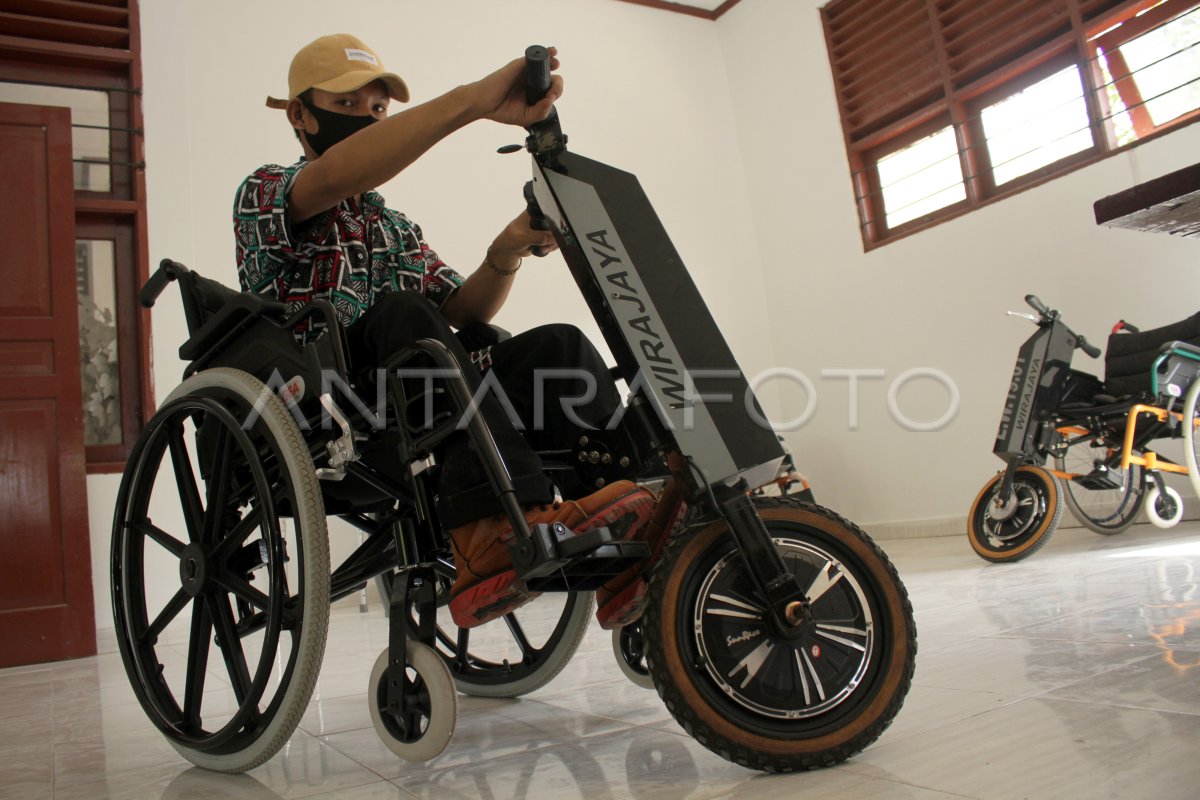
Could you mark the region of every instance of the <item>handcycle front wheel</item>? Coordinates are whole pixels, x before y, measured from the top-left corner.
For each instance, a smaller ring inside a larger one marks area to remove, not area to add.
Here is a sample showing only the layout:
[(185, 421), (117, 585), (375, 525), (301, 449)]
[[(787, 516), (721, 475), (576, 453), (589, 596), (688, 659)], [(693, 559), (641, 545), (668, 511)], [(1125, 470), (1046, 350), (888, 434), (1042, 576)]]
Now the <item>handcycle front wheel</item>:
[(811, 619), (792, 629), (780, 630), (770, 621), (727, 526), (722, 522), (674, 539), (651, 577), (651, 602), (643, 619), (647, 664), (657, 690), (676, 720), (701, 743), (723, 757), (750, 768), (778, 773), (836, 764), (856, 754), (878, 738), (897, 714), (913, 678), (917, 640), (911, 604), (894, 566), (864, 532), (827, 509), (788, 497), (755, 499), (755, 504), (785, 562), (809, 598)]
[(967, 522), (969, 540), (977, 555), (986, 560), (999, 563), (1019, 561), (1033, 554), (1047, 543), (1060, 522), (1063, 510), (1059, 499), (1062, 493), (1058, 479), (1042, 467), (1022, 466), (1015, 471), (1010, 498), (997, 499), (1004, 472), (998, 473), (981, 490), (972, 506)]
[(134, 693), (151, 721), (184, 757), (203, 768), (238, 773), (264, 763), (288, 740), (308, 705), (323, 657), (329, 615), (329, 556), (324, 508), (311, 457), (295, 421), (272, 390), (245, 372), (222, 368), (199, 372), (173, 391), (136, 441), (118, 492), (111, 548), (112, 601), (118, 646)]
[[(595, 609), (592, 592), (545, 593), (501, 618), (475, 628), (463, 629), (454, 624), (447, 607), (450, 585), (453, 580), (452, 567), (447, 563), (445, 572), (439, 573), (438, 607), (433, 649), (446, 663), (457, 689), (464, 694), (484, 697), (513, 698), (527, 694), (547, 684), (565, 668), (583, 640)], [(387, 610), (395, 572), (386, 572), (377, 577), (376, 585)], [(411, 632), (416, 633), (415, 619), (411, 624)]]

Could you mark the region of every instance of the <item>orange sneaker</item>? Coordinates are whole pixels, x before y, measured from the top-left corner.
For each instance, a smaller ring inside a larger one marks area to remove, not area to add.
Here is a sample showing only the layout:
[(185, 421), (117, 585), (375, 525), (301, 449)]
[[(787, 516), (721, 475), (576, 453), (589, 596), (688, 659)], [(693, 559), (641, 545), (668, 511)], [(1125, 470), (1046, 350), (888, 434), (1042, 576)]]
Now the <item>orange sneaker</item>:
[[(505, 615), (535, 596), (515, 574), (508, 547), (515, 535), (505, 516), (494, 516), (461, 526), (450, 531), (457, 573), (451, 592), (450, 611), (455, 624), (463, 628), (471, 628)], [(656, 502), (653, 494), (629, 481), (618, 481), (585, 498), (537, 508), (525, 513), (528, 525), (561, 523), (578, 534), (606, 525), (618, 540), (632, 538), (651, 516)]]
[(648, 544), (651, 550), (649, 558), (630, 567), (598, 588), (595, 593), (596, 617), (602, 629), (610, 630), (626, 626), (640, 618), (647, 602), (649, 569), (658, 561), (667, 542), (682, 524), (687, 508), (686, 503), (677, 499), (678, 495), (673, 492), (670, 497), (659, 498), (657, 512), (633, 537)]

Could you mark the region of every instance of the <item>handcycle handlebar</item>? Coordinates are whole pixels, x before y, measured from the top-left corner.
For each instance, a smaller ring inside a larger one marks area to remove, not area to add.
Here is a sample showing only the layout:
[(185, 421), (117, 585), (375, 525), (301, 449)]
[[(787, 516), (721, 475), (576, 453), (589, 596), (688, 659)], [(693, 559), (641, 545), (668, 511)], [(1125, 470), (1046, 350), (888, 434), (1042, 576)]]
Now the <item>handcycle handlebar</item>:
[[(525, 148), (542, 162), (550, 162), (565, 149), (567, 138), (562, 132), (556, 108), (551, 108), (548, 115), (543, 119), (526, 126), (528, 133)], [(552, 84), (549, 49), (538, 45), (532, 45), (526, 49), (523, 79), (527, 104), (533, 105), (545, 97)]]
[[(526, 48), (523, 78), (527, 103), (532, 106), (542, 100), (550, 88), (552, 81), (549, 49), (543, 46), (532, 45)], [(561, 132), (556, 111), (552, 108), (548, 117), (528, 128), (530, 135), (527, 141), (527, 148), (533, 153), (552, 154), (562, 149), (565, 145), (566, 138)], [(532, 182), (525, 184), (524, 195), (532, 227), (537, 230), (545, 230), (549, 228), (533, 194)], [(538, 245), (530, 248), (533, 256), (542, 257), (546, 255), (546, 250)]]
[(1076, 346), (1084, 351), (1089, 356), (1093, 358), (1098, 358), (1101, 354), (1101, 350), (1096, 346), (1088, 342), (1085, 337), (1081, 335), (1076, 335)]
[[(1040, 315), (1042, 324), (1048, 324), (1056, 322), (1061, 323), (1058, 313), (1047, 306), (1036, 295), (1028, 294), (1025, 298), (1026, 303)], [(1076, 347), (1092, 358), (1099, 358), (1101, 354), (1101, 349), (1087, 341), (1086, 337), (1075, 333), (1068, 328), (1068, 333), (1074, 338)]]
[(1025, 298), (1026, 303), (1036, 311), (1044, 318), (1051, 316), (1051, 311), (1036, 295), (1028, 294)]
[(159, 267), (150, 277), (138, 294), (138, 301), (141, 306), (147, 308), (153, 307), (157, 298), (169, 283), (176, 280), (181, 276), (189, 272), (188, 268), (182, 264), (168, 259), (162, 259)]

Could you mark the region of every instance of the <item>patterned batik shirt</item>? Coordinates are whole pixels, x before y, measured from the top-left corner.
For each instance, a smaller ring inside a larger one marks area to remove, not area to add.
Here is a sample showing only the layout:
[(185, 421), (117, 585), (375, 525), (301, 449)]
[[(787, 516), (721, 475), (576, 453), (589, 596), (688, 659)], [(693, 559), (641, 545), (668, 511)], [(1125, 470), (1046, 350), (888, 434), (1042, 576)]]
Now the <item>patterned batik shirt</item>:
[[(340, 202), (336, 207), (293, 226), (288, 213), (288, 199), (291, 183), (308, 162), (303, 160), (291, 166), (267, 165), (250, 175), (237, 190), (234, 209), (237, 266), (242, 290), (254, 292), (283, 302), (289, 315), (315, 299), (329, 300), (343, 325), (350, 326), (384, 294), (394, 291), (418, 291), (439, 308), (463, 282), (462, 276), (443, 262), (424, 240), (420, 228), (402, 214), (386, 207), (383, 197), (372, 190)], [(302, 334), (305, 340), (315, 339), (321, 329), (316, 325)]]

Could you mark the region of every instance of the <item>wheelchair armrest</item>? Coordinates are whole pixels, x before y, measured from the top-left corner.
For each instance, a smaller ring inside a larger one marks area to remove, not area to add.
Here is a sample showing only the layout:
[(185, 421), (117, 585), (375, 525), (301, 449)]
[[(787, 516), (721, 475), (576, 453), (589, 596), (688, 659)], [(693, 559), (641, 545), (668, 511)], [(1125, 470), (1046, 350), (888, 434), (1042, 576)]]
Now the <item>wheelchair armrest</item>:
[(1191, 385), (1200, 375), (1200, 348), (1188, 342), (1180, 341), (1172, 341), (1166, 343), (1161, 347), (1152, 372), (1152, 390), (1157, 395), (1168, 395), (1181, 398)]
[(459, 328), (458, 337), (461, 344), (469, 351), (481, 350), (487, 347), (512, 338), (512, 334), (503, 328), (488, 323), (474, 322)]
[(1172, 341), (1164, 344), (1160, 349), (1160, 357), (1176, 354), (1182, 355), (1200, 361), (1200, 347), (1184, 341)]
[(323, 364), (333, 364), (338, 374), (344, 378), (348, 376), (349, 372), (346, 355), (347, 351), (344, 331), (334, 307), (328, 300), (316, 299), (283, 322), (281, 326), (293, 331), (301, 322), (311, 316), (318, 316), (323, 318), (326, 327), (320, 337), (313, 343), (320, 351), (320, 359)]
[(181, 360), (194, 361), (220, 343), (240, 332), (259, 317), (280, 318), (284, 315), (284, 304), (251, 294), (230, 291), (225, 303), (195, 330), (190, 331), (190, 338), (178, 349)]

